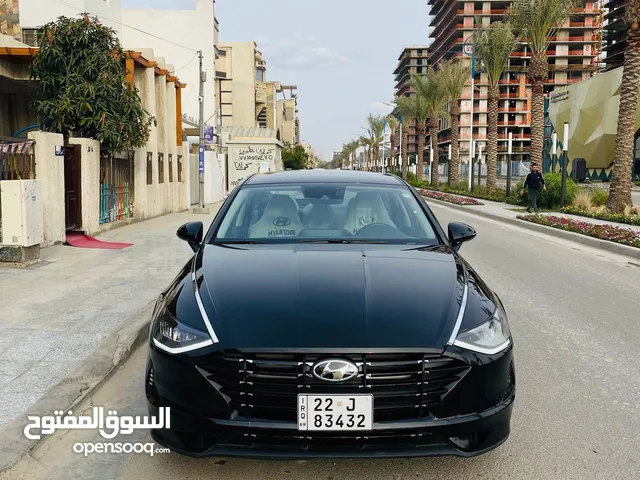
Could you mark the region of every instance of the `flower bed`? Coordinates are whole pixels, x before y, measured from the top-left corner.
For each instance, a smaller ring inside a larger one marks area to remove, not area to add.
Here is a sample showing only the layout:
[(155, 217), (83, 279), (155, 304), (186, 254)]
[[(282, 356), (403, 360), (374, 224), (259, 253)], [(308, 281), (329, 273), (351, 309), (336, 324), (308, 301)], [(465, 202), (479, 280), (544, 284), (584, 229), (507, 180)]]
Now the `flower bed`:
[(424, 197), (431, 198), (442, 201), (458, 205), (483, 205), (482, 203), (472, 198), (456, 196), (441, 192), (436, 190), (418, 189), (418, 192)]
[(635, 247), (640, 249), (640, 232), (625, 228), (609, 225), (598, 225), (566, 218), (549, 215), (524, 215), (517, 218), (534, 223), (580, 234), (600, 239)]
[(636, 226), (640, 226), (640, 215), (630, 215), (618, 214), (605, 211), (599, 212), (591, 212), (580, 207), (572, 205), (566, 207), (561, 211), (564, 213), (607, 221), (632, 225)]
[(439, 191), (455, 195), (459, 195), (471, 198), (475, 198), (499, 202), (505, 202), (506, 198), (504, 192), (498, 189), (489, 191), (484, 187), (476, 187), (472, 193), (470, 190), (451, 188), (445, 184), (441, 184), (439, 189), (436, 189), (431, 186), (425, 186), (421, 188), (433, 191)]

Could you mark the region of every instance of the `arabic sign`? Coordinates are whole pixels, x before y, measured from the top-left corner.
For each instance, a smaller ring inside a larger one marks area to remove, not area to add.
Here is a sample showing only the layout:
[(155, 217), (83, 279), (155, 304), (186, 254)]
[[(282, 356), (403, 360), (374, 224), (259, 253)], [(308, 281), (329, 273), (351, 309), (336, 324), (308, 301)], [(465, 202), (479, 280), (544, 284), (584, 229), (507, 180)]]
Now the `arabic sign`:
[(214, 127), (212, 126), (205, 126), (204, 129), (204, 143), (207, 144), (213, 144), (214, 142)]
[[(57, 430), (68, 430), (75, 429), (98, 430), (101, 436), (106, 439), (113, 439), (119, 434), (131, 434), (136, 429), (150, 429), (163, 428), (170, 429), (170, 407), (159, 407), (159, 417), (139, 416), (119, 416), (116, 411), (109, 410), (105, 416), (104, 407), (97, 407), (93, 406), (92, 415), (76, 416), (70, 410), (65, 416), (63, 411), (54, 411), (54, 416), (28, 416), (29, 423), (24, 428), (24, 436), (31, 440), (40, 440), (41, 436), (53, 434)], [(39, 429), (40, 433), (33, 434), (32, 429)]]
[(561, 90), (559, 91), (551, 92), (549, 99), (550, 103), (556, 103), (565, 100), (569, 98), (569, 91), (567, 90)]
[(276, 152), (275, 147), (253, 147), (249, 146), (239, 150), (238, 155), (238, 160), (246, 162), (259, 162), (274, 161)]

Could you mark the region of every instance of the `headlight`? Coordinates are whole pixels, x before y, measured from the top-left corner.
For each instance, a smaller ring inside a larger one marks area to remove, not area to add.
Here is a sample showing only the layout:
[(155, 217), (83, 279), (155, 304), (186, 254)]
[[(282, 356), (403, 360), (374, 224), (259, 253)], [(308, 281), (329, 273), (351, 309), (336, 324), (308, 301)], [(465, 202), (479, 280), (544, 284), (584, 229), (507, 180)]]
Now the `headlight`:
[(459, 333), (453, 344), (459, 347), (480, 353), (489, 354), (489, 355), (499, 353), (508, 347), (511, 342), (511, 336), (507, 321), (506, 316), (500, 307), (497, 307), (493, 315), (484, 323), (477, 327), (467, 331)]
[(214, 343), (207, 332), (200, 331), (181, 323), (172, 315), (168, 311), (164, 310), (157, 318), (154, 323), (151, 334), (154, 344), (159, 348), (167, 352), (174, 354), (182, 353), (195, 350), (209, 346)]

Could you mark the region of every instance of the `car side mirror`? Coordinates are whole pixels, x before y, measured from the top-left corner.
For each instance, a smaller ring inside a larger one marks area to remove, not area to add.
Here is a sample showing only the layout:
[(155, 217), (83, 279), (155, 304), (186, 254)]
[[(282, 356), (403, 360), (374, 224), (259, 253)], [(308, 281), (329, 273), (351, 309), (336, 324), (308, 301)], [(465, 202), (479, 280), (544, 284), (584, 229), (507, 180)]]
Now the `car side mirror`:
[(204, 228), (202, 222), (196, 221), (198, 222), (190, 222), (183, 225), (177, 230), (177, 234), (178, 238), (187, 242), (190, 246), (194, 252), (197, 251), (203, 239), (203, 232)]
[(461, 245), (464, 243), (474, 239), (477, 235), (475, 230), (470, 226), (466, 224), (454, 222), (448, 225), (448, 237), (451, 245), (454, 250), (458, 251)]

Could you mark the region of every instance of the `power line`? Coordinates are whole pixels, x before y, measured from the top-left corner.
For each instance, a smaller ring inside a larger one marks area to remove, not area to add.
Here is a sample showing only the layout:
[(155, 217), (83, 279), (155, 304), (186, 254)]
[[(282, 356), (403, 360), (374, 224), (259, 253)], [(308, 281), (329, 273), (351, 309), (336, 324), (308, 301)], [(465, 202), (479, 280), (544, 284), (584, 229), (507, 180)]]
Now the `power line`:
[[(124, 23), (120, 20), (115, 19), (108, 17), (104, 15), (98, 15), (101, 17), (112, 22), (114, 22), (123, 26), (157, 39), (162, 40), (166, 42), (193, 52), (196, 52), (196, 56), (198, 51), (192, 48), (182, 45), (146, 31), (130, 25)], [(66, 2), (63, 0), (52, 0), (62, 5), (76, 9), (78, 9), (76, 5)]]
[(198, 52), (196, 52), (190, 61), (185, 65), (184, 66), (173, 71), (173, 73), (175, 73), (181, 70), (182, 70), (191, 64), (198, 54)]

